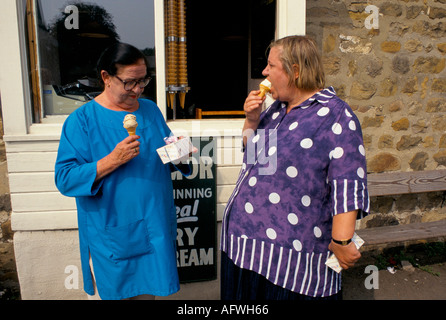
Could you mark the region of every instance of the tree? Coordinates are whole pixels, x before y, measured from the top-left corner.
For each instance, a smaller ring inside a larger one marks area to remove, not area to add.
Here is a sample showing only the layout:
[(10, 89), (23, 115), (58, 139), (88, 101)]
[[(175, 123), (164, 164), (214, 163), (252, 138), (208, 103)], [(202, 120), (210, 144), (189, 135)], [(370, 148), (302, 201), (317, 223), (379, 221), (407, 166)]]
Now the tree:
[[(79, 2), (69, 6), (69, 10), (65, 10), (68, 6), (61, 9), (59, 15), (49, 27), (49, 31), (57, 40), (59, 47), (59, 58), (62, 84), (70, 83), (82, 78), (87, 77), (95, 78), (97, 76), (96, 71), (96, 64), (102, 52), (108, 47), (120, 39), (113, 21), (113, 17), (101, 6), (94, 4)], [(78, 18), (77, 23), (74, 27), (70, 27), (69, 21), (74, 18)], [(80, 16), (72, 17), (77, 14)], [(74, 6), (76, 10), (72, 10)]]

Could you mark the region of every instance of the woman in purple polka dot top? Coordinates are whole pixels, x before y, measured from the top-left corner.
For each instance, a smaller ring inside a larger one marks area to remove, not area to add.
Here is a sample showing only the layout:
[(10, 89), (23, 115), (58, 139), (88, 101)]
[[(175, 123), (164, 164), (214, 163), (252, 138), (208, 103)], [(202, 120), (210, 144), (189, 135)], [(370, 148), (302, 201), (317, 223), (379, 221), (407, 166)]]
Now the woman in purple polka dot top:
[(305, 36), (290, 36), (271, 43), (267, 66), (262, 73), (272, 83), (271, 94), (275, 102), (262, 112), (262, 106), (265, 99), (258, 96), (259, 91), (251, 91), (245, 102), (244, 109), (246, 116), (243, 130), (244, 144), (244, 160), (236, 186), (227, 204), (222, 225), (222, 253), (221, 298), (234, 300), (245, 299), (278, 299), (282, 300), (341, 299), (341, 275), (326, 266), (325, 261), (334, 253), (343, 269), (351, 268), (361, 256), (353, 241), (356, 220), (366, 216), (369, 210), (369, 197), (367, 189), (366, 160), (360, 123), (350, 107), (338, 97), (332, 87), (325, 88), (325, 77), (320, 55), (314, 41)]

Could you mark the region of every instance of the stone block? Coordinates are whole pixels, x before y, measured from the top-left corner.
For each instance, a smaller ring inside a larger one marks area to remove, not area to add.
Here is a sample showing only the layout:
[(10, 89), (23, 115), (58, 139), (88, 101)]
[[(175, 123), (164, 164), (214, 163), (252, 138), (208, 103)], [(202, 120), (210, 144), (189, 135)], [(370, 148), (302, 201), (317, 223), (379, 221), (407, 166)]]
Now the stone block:
[(415, 271), (415, 269), (412, 264), (408, 261), (406, 260), (402, 260), (401, 262), (402, 268), (404, 271), (413, 272)]
[(422, 141), (423, 140), (422, 137), (418, 136), (403, 135), (400, 140), (397, 144), (396, 147), (399, 151), (411, 149), (419, 145)]
[(390, 153), (384, 152), (377, 155), (376, 155), (369, 160), (368, 159), (367, 165), (368, 171), (376, 173), (388, 171), (393, 171), (400, 170), (401, 168), (401, 160), (396, 156)]
[(437, 74), (444, 70), (446, 63), (446, 59), (444, 58), (430, 57), (418, 57), (414, 62), (413, 67), (415, 72), (420, 73), (432, 73)]
[(404, 130), (404, 131), (408, 129), (410, 125), (409, 119), (406, 117), (405, 117), (392, 123), (392, 128), (396, 131), (400, 131)]
[(401, 43), (400, 43), (396, 41), (385, 41), (381, 43), (381, 50), (384, 52), (391, 53), (395, 53), (401, 50)]

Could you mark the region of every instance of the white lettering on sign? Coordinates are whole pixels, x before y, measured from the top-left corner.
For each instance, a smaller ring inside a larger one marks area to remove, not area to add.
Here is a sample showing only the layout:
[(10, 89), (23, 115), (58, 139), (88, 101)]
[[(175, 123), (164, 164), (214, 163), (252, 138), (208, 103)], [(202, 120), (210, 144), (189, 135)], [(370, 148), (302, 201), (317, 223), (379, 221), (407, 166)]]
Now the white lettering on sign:
[(199, 203), (199, 199), (195, 200), (193, 206), (190, 205), (186, 205), (182, 207), (176, 206), (176, 209), (177, 223), (190, 222), (194, 222), (198, 221), (198, 217), (197, 214)]
[(194, 248), (192, 249), (183, 249), (177, 250), (177, 267), (203, 266), (204, 265), (214, 265), (214, 252), (212, 247), (207, 249), (203, 248), (198, 249)]
[[(195, 179), (198, 175), (200, 179), (213, 179), (213, 175), (212, 170), (213, 161), (211, 157), (205, 156), (201, 156), (198, 161), (195, 157), (190, 158), (189, 161), (192, 171), (190, 175), (186, 177), (189, 180)], [(172, 171), (171, 176), (172, 180), (183, 180), (183, 175), (177, 170), (173, 172)]]

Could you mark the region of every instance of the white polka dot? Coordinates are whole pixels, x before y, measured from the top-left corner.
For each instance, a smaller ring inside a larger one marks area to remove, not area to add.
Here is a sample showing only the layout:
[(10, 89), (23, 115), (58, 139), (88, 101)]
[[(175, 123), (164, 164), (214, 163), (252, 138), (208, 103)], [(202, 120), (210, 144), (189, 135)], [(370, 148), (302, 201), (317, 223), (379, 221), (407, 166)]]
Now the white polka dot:
[(364, 169), (360, 167), (359, 169), (358, 167), (357, 174), (360, 178), (364, 178), (365, 174)]
[(352, 119), (349, 123), (349, 126), (350, 130), (355, 131), (356, 129), (356, 124)]
[(279, 194), (275, 193), (271, 193), (269, 196), (269, 201), (274, 204), (276, 204), (280, 202), (280, 198)]
[(289, 130), (291, 131), (297, 128), (298, 126), (298, 122), (294, 122), (289, 126)]
[(271, 156), (275, 154), (277, 150), (277, 148), (275, 147), (271, 147), (268, 151), (268, 155)]
[(330, 153), (330, 159), (332, 158), (337, 159), (341, 158), (343, 156), (344, 152), (343, 148), (339, 147), (336, 148), (332, 151)]
[(300, 144), (302, 148), (307, 149), (311, 148), (313, 145), (313, 141), (309, 138), (305, 138), (307, 139), (303, 139)]
[(316, 226), (313, 230), (315, 237), (320, 238), (322, 236), (322, 232), (320, 228)]
[(242, 166), (242, 171), (246, 170), (247, 165), (245, 164), (247, 163), (243, 163)]
[(257, 143), (259, 141), (260, 137), (259, 133), (258, 135), (255, 136), (252, 140), (253, 143)]
[(285, 108), (287, 105), (284, 103), (282, 103), (281, 106), (283, 108)]
[(305, 195), (306, 196), (303, 196), (301, 200), (302, 204), (306, 207), (310, 206), (311, 202), (311, 198), (309, 196)]
[(257, 178), (255, 177), (251, 177), (249, 180), (249, 184), (251, 187), (255, 186), (257, 182)]
[(245, 205), (245, 210), (248, 214), (252, 214), (254, 210), (254, 209), (251, 203), (247, 202)]
[(272, 115), (272, 119), (275, 120), (280, 114), (280, 112), (277, 112)]
[(339, 123), (335, 123), (332, 127), (332, 132), (337, 135), (340, 135), (342, 132), (342, 127)]
[(294, 178), (298, 175), (298, 171), (296, 167), (291, 166), (286, 169), (286, 173), (290, 178)]
[(296, 251), (301, 251), (302, 249), (302, 243), (298, 240), (294, 240), (293, 242), (293, 246)]
[(350, 112), (346, 109), (345, 110), (345, 114), (349, 117), (351, 118), (352, 116)]
[(277, 238), (277, 234), (275, 230), (271, 228), (269, 228), (266, 230), (266, 234), (271, 240), (275, 240)]
[(288, 214), (287, 218), (289, 223), (293, 225), (296, 225), (298, 222), (298, 218), (296, 214), (295, 213), (292, 213)]
[(330, 111), (328, 107), (323, 107), (317, 112), (318, 116), (326, 116), (329, 112)]
[(358, 148), (359, 151), (361, 155), (365, 156), (366, 152), (365, 153), (365, 149), (363, 145), (360, 145)]

